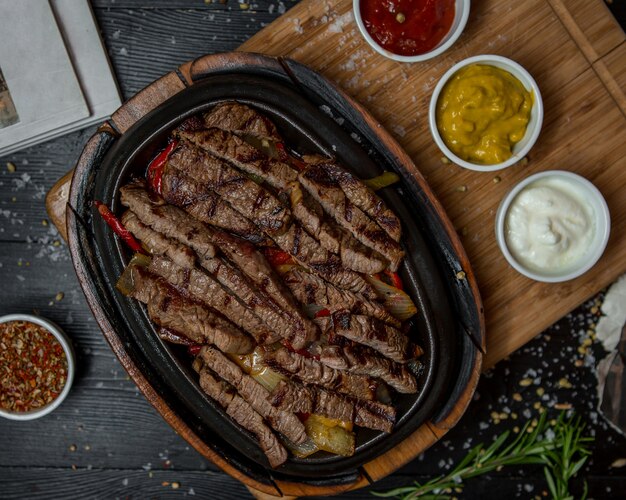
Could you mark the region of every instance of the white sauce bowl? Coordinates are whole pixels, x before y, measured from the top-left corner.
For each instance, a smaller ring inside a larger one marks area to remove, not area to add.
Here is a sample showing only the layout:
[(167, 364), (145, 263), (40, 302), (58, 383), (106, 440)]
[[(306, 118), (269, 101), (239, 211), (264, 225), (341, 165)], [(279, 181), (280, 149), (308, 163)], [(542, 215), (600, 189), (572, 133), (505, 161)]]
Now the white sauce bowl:
[(40, 408), (25, 412), (11, 412), (0, 408), (0, 416), (12, 420), (21, 420), (23, 421), (36, 419), (48, 414), (58, 407), (65, 399), (69, 393), (72, 385), (75, 373), (75, 357), (72, 345), (70, 341), (61, 329), (57, 325), (50, 321), (37, 316), (25, 314), (12, 314), (0, 317), (0, 324), (15, 321), (21, 321), (33, 323), (46, 329), (58, 340), (62, 347), (67, 360), (67, 376), (65, 384), (60, 394), (52, 401), (48, 404)]
[(455, 5), (455, 16), (449, 31), (442, 39), (437, 46), (425, 53), (412, 56), (399, 55), (387, 50), (380, 45), (374, 39), (367, 30), (362, 18), (360, 8), (360, 0), (353, 0), (353, 9), (354, 17), (360, 32), (370, 46), (380, 54), (388, 58), (396, 61), (409, 63), (425, 61), (441, 54), (453, 45), (462, 33), (466, 25), (469, 15), (471, 2), (468, 0), (456, 0)]
[[(610, 233), (610, 215), (608, 207), (604, 198), (600, 192), (590, 181), (579, 175), (566, 171), (552, 170), (538, 173), (530, 176), (521, 181), (503, 198), (496, 215), (495, 229), (497, 242), (504, 256), (511, 266), (520, 273), (536, 281), (552, 283), (568, 281), (583, 275), (595, 265), (602, 255), (607, 245)], [(508, 247), (506, 222), (510, 207), (520, 193), (537, 181), (548, 178), (560, 179), (572, 184), (582, 192), (594, 212), (594, 235), (583, 258), (579, 259), (577, 264), (560, 270), (550, 271), (539, 271), (535, 269), (530, 269), (516, 258)]]
[[(534, 145), (541, 130), (544, 115), (542, 98), (538, 85), (530, 74), (520, 65), (514, 61), (498, 55), (479, 55), (462, 60), (447, 71), (439, 81), (430, 100), (429, 113), (429, 122), (431, 133), (437, 145), (444, 155), (455, 164), (474, 171), (489, 172), (506, 168), (515, 164), (525, 157)], [(520, 81), (526, 90), (533, 93), (534, 100), (529, 122), (523, 139), (514, 145), (511, 158), (498, 164), (486, 165), (469, 162), (459, 157), (450, 150), (441, 136), (437, 126), (436, 117), (439, 97), (446, 83), (461, 69), (472, 64), (479, 64), (492, 66), (507, 71)]]

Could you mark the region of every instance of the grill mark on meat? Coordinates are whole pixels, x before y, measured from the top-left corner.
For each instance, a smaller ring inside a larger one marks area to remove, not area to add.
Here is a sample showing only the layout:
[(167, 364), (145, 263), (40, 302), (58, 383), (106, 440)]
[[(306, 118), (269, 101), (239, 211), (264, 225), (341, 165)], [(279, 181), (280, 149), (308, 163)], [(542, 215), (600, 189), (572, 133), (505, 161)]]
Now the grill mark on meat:
[(362, 400), (374, 400), (376, 384), (368, 377), (346, 373), (329, 367), (312, 358), (307, 358), (283, 348), (266, 352), (263, 360), (266, 365), (300, 382), (307, 384), (318, 385)]
[(324, 164), (318, 164), (307, 167), (298, 177), (302, 185), (323, 207), (338, 223), (353, 234), (355, 238), (382, 255), (390, 262), (390, 268), (396, 271), (404, 255), (400, 245), (386, 234), (379, 226), (349, 200), (341, 189), (327, 173)]
[(133, 212), (129, 210), (123, 214), (121, 219), (122, 223), (148, 250), (151, 254), (160, 255), (166, 255), (175, 262), (184, 267), (190, 267), (194, 266), (196, 259), (195, 253), (189, 248), (153, 230), (149, 227), (143, 224)]
[(343, 190), (346, 196), (353, 204), (364, 212), (376, 222), (394, 241), (399, 242), (401, 238), (401, 225), (399, 219), (393, 211), (387, 207), (383, 200), (371, 189), (360, 180), (337, 163), (329, 159), (318, 156), (305, 156), (304, 159), (307, 163), (318, 164), (323, 164), (328, 176)]
[(323, 278), (341, 288), (351, 290), (356, 293), (360, 293), (369, 298), (376, 298), (376, 293), (369, 283), (360, 275), (355, 272), (342, 267), (338, 257), (320, 246), (318, 241), (313, 238), (294, 222), (284, 234), (274, 236), (274, 240), (281, 249), (289, 253), (302, 265), (319, 273)]
[(217, 279), (195, 268), (183, 268), (172, 261), (162, 257), (154, 257), (148, 268), (149, 271), (162, 278), (184, 295), (194, 300), (220, 311), (224, 316), (236, 325), (252, 335), (259, 344), (272, 343), (281, 339), (282, 335), (274, 332), (266, 326), (260, 318), (240, 300), (233, 300), (233, 295), (222, 287)]
[(353, 341), (370, 347), (388, 358), (400, 363), (404, 363), (423, 354), (422, 349), (412, 343), (407, 335), (395, 328), (377, 319), (360, 315), (353, 315), (348, 311), (344, 310), (332, 313), (333, 333)]
[(133, 266), (130, 271), (134, 286), (131, 296), (147, 305), (148, 314), (153, 322), (159, 326), (179, 331), (196, 343), (212, 343), (225, 352), (240, 354), (246, 354), (254, 350), (254, 343), (252, 339), (233, 324), (208, 308), (184, 298), (172, 287), (162, 279), (137, 266)]
[(206, 191), (213, 191), (244, 217), (251, 219), (259, 226), (270, 234), (283, 231), (285, 227), (290, 222), (291, 214), (274, 195), (239, 171), (220, 159), (214, 157), (188, 141), (181, 141), (181, 143), (168, 159), (168, 165), (182, 172), (190, 178), (204, 186)]
[(292, 212), (294, 217), (311, 236), (319, 241), (320, 245), (328, 251), (339, 255), (343, 266), (356, 272), (367, 274), (374, 274), (382, 271), (387, 267), (388, 263), (384, 257), (377, 252), (364, 245), (331, 218), (326, 217), (322, 206), (307, 192), (303, 190), (299, 183), (295, 182), (289, 185)]
[(210, 128), (202, 131), (193, 131), (177, 130), (173, 133), (178, 137), (189, 141), (213, 155), (233, 164), (238, 168), (251, 174), (261, 176), (270, 185), (279, 189), (285, 189), (289, 183), (297, 180), (297, 172), (285, 163), (278, 160), (269, 158), (263, 153), (230, 132), (216, 128)]
[(376, 352), (368, 348), (353, 346), (337, 346), (329, 345), (321, 348), (320, 357), (320, 362), (330, 367), (340, 370), (344, 370), (350, 373), (365, 375), (381, 379), (400, 393), (417, 393), (417, 383), (414, 376), (410, 373), (406, 366), (385, 358), (380, 357)]
[(267, 457), (270, 464), (274, 468), (279, 466), (287, 460), (287, 452), (274, 434), (264, 422), (261, 416), (246, 402), (239, 396), (231, 386), (217, 377), (207, 368), (202, 368), (200, 372), (200, 386), (207, 395), (225, 409), (226, 413), (238, 424), (253, 434), (257, 439), (261, 448)]
[(265, 237), (252, 222), (235, 210), (215, 193), (204, 188), (180, 170), (173, 168), (169, 162), (164, 169), (162, 181), (162, 195), (165, 201), (183, 209), (198, 220), (224, 229), (255, 243), (260, 243), (267, 241)]
[(134, 182), (121, 188), (121, 203), (132, 210), (143, 224), (168, 237), (190, 247), (201, 257), (214, 257), (216, 253), (216, 248), (212, 241), (211, 230), (202, 223), (198, 221), (179, 208), (169, 205), (159, 196), (145, 190), (145, 184), (138, 182)]
[(203, 115), (203, 127), (208, 128), (215, 127), (235, 133), (240, 134), (249, 134), (262, 139), (269, 139), (278, 142), (282, 140), (276, 129), (275, 125), (266, 117), (255, 110), (245, 105), (237, 103), (225, 103), (217, 106), (210, 112)]
[(372, 401), (362, 401), (332, 392), (316, 386), (305, 386), (289, 381), (281, 381), (272, 392), (271, 401), (274, 406), (286, 411), (318, 414), (330, 418), (353, 422), (363, 427), (386, 432), (391, 432), (395, 421), (396, 413), (393, 407)]
[(242, 372), (239, 366), (215, 349), (205, 345), (200, 352), (200, 356), (207, 365), (225, 381), (232, 385), (243, 399), (262, 417), (269, 423), (272, 428), (284, 435), (291, 441), (297, 444), (301, 444), (307, 440), (305, 428), (301, 421), (292, 413), (279, 410), (272, 406), (269, 401), (270, 395), (269, 391), (250, 376)]

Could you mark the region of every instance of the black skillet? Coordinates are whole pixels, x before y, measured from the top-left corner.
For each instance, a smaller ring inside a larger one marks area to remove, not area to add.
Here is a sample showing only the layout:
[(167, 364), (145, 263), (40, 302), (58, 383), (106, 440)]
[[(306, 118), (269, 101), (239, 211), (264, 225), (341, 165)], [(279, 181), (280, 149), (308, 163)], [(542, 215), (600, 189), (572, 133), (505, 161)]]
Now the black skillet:
[[(149, 112), (116, 139), (113, 135), (102, 136), (95, 147), (87, 146), (73, 180), (68, 225), (73, 260), (86, 295), (107, 337), (114, 333), (124, 353), (163, 401), (201, 440), (242, 473), (261, 482), (285, 480), (322, 486), (352, 482), (362, 466), (401, 442), (427, 421), (436, 423), (445, 420), (467, 390), (481, 358), (484, 335), (481, 303), (467, 260), (447, 218), (414, 167), (395, 142), (363, 110), (315, 72), (293, 61), (254, 56), (250, 61), (237, 55), (235, 64), (212, 65), (195, 70), (193, 83)], [(120, 215), (119, 186), (145, 173), (146, 165), (164, 143), (171, 129), (188, 117), (231, 99), (250, 105), (268, 116), (277, 126), (287, 145), (300, 153), (318, 153), (335, 157), (361, 178), (373, 177), (387, 169), (401, 174), (401, 182), (379, 193), (403, 222), (403, 245), (407, 255), (399, 273), (419, 309), (408, 334), (424, 349), (418, 395), (394, 395), (399, 418), (391, 435), (359, 428), (355, 455), (349, 458), (320, 453), (305, 459), (290, 458), (284, 465), (272, 471), (254, 438), (235, 424), (200, 389), (187, 352), (158, 339), (142, 305), (121, 295), (113, 286), (131, 255), (90, 207), (91, 200), (100, 199)]]

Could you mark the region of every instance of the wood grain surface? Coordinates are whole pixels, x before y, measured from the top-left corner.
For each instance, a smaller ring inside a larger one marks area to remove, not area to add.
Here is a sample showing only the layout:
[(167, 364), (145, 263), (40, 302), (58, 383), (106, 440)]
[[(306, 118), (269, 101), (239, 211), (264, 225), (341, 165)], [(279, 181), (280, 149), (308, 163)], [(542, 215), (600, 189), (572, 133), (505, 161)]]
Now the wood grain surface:
[[(32, 423), (0, 421), (0, 497), (9, 499), (40, 498), (250, 498), (244, 487), (201, 457), (165, 423), (122, 369), (98, 328), (80, 290), (66, 248), (54, 226), (48, 222), (43, 201), (46, 192), (74, 165), (86, 141), (96, 131), (94, 127), (0, 158), (0, 278), (0, 314), (35, 311), (61, 325), (73, 341), (78, 357), (78, 373), (67, 401), (51, 415)], [(604, 354), (596, 342), (586, 348), (584, 344), (597, 319), (602, 294), (598, 294), (483, 376), (474, 399), (462, 421), (427, 452), (375, 486), (340, 495), (351, 500), (372, 498), (371, 492), (427, 480), (447, 470), (478, 442), (491, 442), (495, 436), (537, 416), (537, 403), (554, 413), (554, 404), (570, 404), (596, 437), (593, 458), (574, 482), (573, 491), (578, 498), (585, 478), (592, 498), (621, 499), (626, 485), (625, 470), (610, 465), (625, 454), (626, 440), (610, 429), (598, 414), (593, 366)], [(93, 0), (93, 6), (124, 97), (128, 99), (151, 82), (185, 62), (207, 53), (232, 50), (293, 5), (291, 1), (259, 0), (243, 11), (235, 0), (212, 4), (199, 0)], [(509, 468), (464, 483), (463, 499), (529, 498), (547, 491), (541, 468)], [(626, 22), (626, 4), (615, 0), (610, 7)], [(507, 413), (508, 418), (495, 423), (492, 413)], [(520, 387), (519, 381), (532, 377), (532, 386)], [(558, 382), (565, 377), (573, 387), (564, 389)], [(13, 174), (5, 168), (8, 161), (18, 167)], [(611, 52), (617, 65), (621, 61), (615, 50)], [(626, 88), (622, 71), (621, 89)], [(535, 392), (546, 390), (540, 398)]]

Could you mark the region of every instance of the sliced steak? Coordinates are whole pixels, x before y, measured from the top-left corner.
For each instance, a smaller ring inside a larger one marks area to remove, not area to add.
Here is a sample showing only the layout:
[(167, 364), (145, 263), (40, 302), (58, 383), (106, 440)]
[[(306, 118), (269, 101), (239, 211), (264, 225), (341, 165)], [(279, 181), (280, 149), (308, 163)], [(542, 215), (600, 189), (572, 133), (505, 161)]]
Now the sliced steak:
[(313, 341), (319, 339), (319, 331), (315, 324), (296, 310), (284, 309), (274, 300), (274, 296), (267, 293), (251, 282), (237, 269), (221, 258), (200, 259), (201, 266), (251, 310), (277, 335), (284, 339), (288, 340), (297, 348), (303, 348)]
[(281, 339), (283, 335), (274, 332), (251, 310), (234, 294), (223, 288), (215, 278), (193, 267), (181, 267), (171, 260), (163, 257), (154, 257), (147, 270), (165, 279), (168, 283), (176, 288), (179, 292), (195, 301), (200, 302), (218, 311), (233, 323), (252, 335), (258, 344), (273, 343)]
[(212, 241), (212, 231), (204, 224), (198, 221), (181, 209), (167, 204), (163, 198), (146, 190), (143, 182), (137, 181), (124, 186), (120, 190), (122, 204), (132, 210), (138, 217), (141, 222), (156, 231), (166, 236), (192, 248), (200, 257), (214, 257), (216, 253), (216, 248)]
[(227, 163), (211, 155), (186, 140), (182, 142), (168, 158), (168, 164), (175, 168), (217, 194), (243, 216), (251, 220), (269, 235), (283, 231), (289, 223), (291, 214), (273, 194)]
[(215, 128), (198, 131), (177, 129), (174, 133), (177, 137), (187, 140), (215, 156), (231, 163), (243, 171), (261, 178), (270, 185), (278, 189), (286, 189), (289, 183), (297, 180), (297, 172), (287, 164), (276, 159), (269, 158), (266, 154), (247, 143), (233, 133)]
[(401, 236), (401, 225), (399, 219), (392, 210), (388, 208), (382, 199), (370, 188), (352, 174), (335, 162), (329, 159), (319, 156), (305, 156), (303, 161), (313, 164), (324, 164), (324, 168), (344, 192), (350, 201), (364, 212), (371, 218), (395, 241), (399, 243)]
[(192, 267), (195, 265), (196, 257), (195, 253), (188, 247), (168, 238), (160, 233), (154, 231), (149, 227), (143, 224), (134, 213), (129, 210), (122, 215), (121, 222), (136, 238), (138, 238), (151, 254), (156, 255), (165, 255), (175, 262), (179, 265), (185, 267)]
[(406, 362), (423, 354), (422, 349), (412, 343), (407, 335), (395, 328), (375, 318), (359, 315), (354, 315), (345, 310), (332, 313), (334, 333), (358, 343), (368, 346), (390, 359), (400, 363)]
[(319, 242), (310, 236), (299, 224), (294, 222), (284, 234), (273, 236), (274, 240), (281, 249), (294, 257), (299, 263), (315, 272), (334, 285), (363, 295), (369, 298), (376, 298), (376, 293), (372, 286), (359, 274), (343, 267), (338, 256), (330, 253), (321, 246)]
[(181, 333), (167, 328), (160, 327), (158, 331), (158, 335), (161, 339), (166, 341), (170, 343), (187, 346), (199, 345)]
[(198, 220), (229, 231), (249, 241), (256, 243), (263, 243), (266, 239), (257, 226), (234, 209), (216, 193), (207, 189), (180, 170), (173, 168), (171, 163), (167, 163), (162, 175), (161, 194), (166, 202), (181, 208)]
[(285, 462), (288, 456), (286, 450), (258, 413), (244, 400), (238, 395), (234, 389), (225, 382), (221, 380), (205, 367), (200, 372), (200, 385), (204, 392), (226, 410), (227, 414), (237, 423), (257, 437), (260, 446), (267, 457), (271, 466), (275, 468)]
[(287, 374), (290, 378), (306, 384), (318, 385), (328, 389), (360, 399), (367, 400), (374, 400), (376, 383), (368, 377), (348, 373), (331, 368), (314, 359), (305, 357), (297, 353), (289, 351), (285, 347), (274, 351), (267, 351), (263, 359), (266, 365), (281, 373)]
[(374, 274), (382, 271), (387, 267), (388, 263), (382, 255), (361, 243), (342, 227), (337, 224), (333, 219), (326, 218), (322, 207), (309, 193), (304, 191), (298, 182), (293, 182), (289, 187), (292, 211), (294, 216), (308, 233), (320, 242), (321, 246), (332, 253), (339, 254), (343, 266), (354, 271), (367, 274)]
[(199, 344), (208, 343), (214, 344), (224, 352), (239, 354), (248, 354), (255, 348), (254, 341), (237, 327), (209, 309), (182, 297), (177, 291), (160, 278), (140, 267), (134, 266), (130, 270), (134, 287), (131, 296), (147, 305), (148, 313), (151, 320), (159, 326), (179, 332)]
[(280, 410), (271, 405), (269, 401), (270, 395), (269, 391), (250, 376), (242, 372), (239, 366), (214, 348), (206, 346), (200, 350), (200, 355), (205, 363), (224, 380), (235, 387), (242, 398), (262, 417), (269, 423), (271, 427), (285, 436), (291, 441), (298, 444), (307, 441), (307, 436), (304, 425), (293, 413)]
[(332, 312), (344, 309), (356, 314), (374, 317), (394, 326), (398, 327), (402, 324), (386, 310), (382, 304), (365, 298), (352, 292), (340, 289), (313, 274), (293, 266), (283, 277), (286, 284), (299, 302), (306, 305), (315, 304)]
[(242, 104), (234, 102), (228, 102), (214, 107), (210, 112), (203, 115), (202, 120), (204, 128), (210, 128), (214, 127), (232, 132), (239, 135), (244, 134), (249, 134), (262, 139), (266, 139), (278, 142), (282, 140), (274, 124), (267, 118), (252, 108)]
[(397, 270), (404, 254), (399, 244), (394, 240), (360, 209), (349, 200), (322, 163), (317, 165), (311, 165), (299, 174), (298, 178), (303, 186), (323, 207), (341, 225), (353, 234), (359, 241), (383, 255), (390, 263), (390, 267), (393, 271)]
[(393, 407), (373, 401), (356, 400), (327, 390), (316, 386), (305, 386), (293, 382), (281, 381), (271, 393), (271, 401), (273, 405), (282, 410), (296, 412), (316, 414), (335, 419), (352, 422), (360, 426), (391, 433), (395, 422), (396, 412)]
[(330, 367), (351, 373), (365, 375), (381, 379), (400, 393), (417, 393), (417, 382), (406, 366), (382, 357), (370, 349), (361, 347), (329, 345), (322, 347), (320, 355), (320, 362)]

